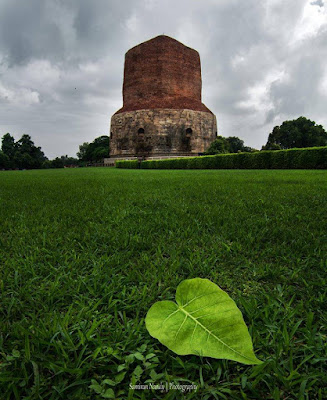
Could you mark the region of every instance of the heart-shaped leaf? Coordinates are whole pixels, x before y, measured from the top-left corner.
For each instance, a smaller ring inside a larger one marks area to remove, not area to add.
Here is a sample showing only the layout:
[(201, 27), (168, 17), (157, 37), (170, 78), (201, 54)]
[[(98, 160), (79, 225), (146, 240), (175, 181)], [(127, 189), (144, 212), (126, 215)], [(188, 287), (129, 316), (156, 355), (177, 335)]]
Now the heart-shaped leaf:
[(145, 319), (146, 327), (150, 334), (171, 350), (180, 355), (192, 354), (201, 356), (238, 361), (244, 364), (260, 364), (253, 351), (252, 341), (241, 312), (229, 295), (208, 279), (196, 278), (182, 281), (179, 285), (176, 292), (176, 300), (177, 304), (171, 301), (161, 301), (154, 304), (149, 310)]

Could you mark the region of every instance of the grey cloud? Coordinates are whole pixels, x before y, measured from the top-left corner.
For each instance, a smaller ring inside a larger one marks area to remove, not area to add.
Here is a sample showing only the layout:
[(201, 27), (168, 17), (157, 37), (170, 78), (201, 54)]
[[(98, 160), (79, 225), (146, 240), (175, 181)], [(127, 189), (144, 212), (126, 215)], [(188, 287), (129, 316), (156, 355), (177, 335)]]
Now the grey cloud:
[(267, 122), (270, 121), (273, 112), (275, 117), (285, 115), (294, 116), (307, 113), (315, 115), (323, 103), (326, 107), (327, 101), (327, 94), (320, 90), (323, 78), (327, 71), (323, 60), (327, 58), (327, 46), (325, 45), (327, 38), (327, 30), (321, 30), (315, 38), (314, 42), (308, 39), (302, 43), (301, 47), (296, 49), (289, 57), (287, 67), (288, 76), (284, 79), (275, 82), (270, 86), (269, 94), (273, 104), (273, 109), (267, 116)]
[(28, 2), (22, 2), (18, 0), (4, 1), (0, 6), (0, 48), (10, 65), (23, 63), (28, 61), (32, 58), (44, 57), (48, 57), (53, 61), (55, 55), (62, 52), (64, 48), (64, 39), (61, 34), (59, 27), (52, 19), (52, 15), (47, 14), (46, 2), (39, 0), (32, 0)]
[(109, 49), (117, 51), (120, 45), (124, 45), (125, 33), (120, 32), (120, 24), (127, 18), (134, 8), (132, 0), (124, 1), (124, 8), (116, 1), (97, 0), (93, 2), (83, 0), (66, 2), (61, 0), (31, 0), (27, 2), (18, 0), (1, 0), (0, 5), (0, 50), (7, 58), (10, 64), (24, 63), (36, 58), (47, 59), (52, 62), (75, 63), (84, 60), (101, 58)]

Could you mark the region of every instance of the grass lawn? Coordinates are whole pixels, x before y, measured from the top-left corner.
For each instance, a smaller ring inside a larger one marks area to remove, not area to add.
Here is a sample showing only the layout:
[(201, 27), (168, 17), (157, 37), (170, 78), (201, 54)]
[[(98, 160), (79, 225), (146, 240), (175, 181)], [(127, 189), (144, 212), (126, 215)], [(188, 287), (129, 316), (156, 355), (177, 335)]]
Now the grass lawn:
[[(327, 171), (281, 170), (126, 170), (104, 168), (0, 172), (0, 399), (90, 400), (108, 398), (125, 399), (327, 399), (327, 311), (327, 261)], [(176, 355), (150, 336), (145, 328), (144, 319), (148, 308), (158, 300), (173, 300), (176, 288), (182, 280), (194, 277), (208, 278), (220, 286), (234, 299), (241, 310), (252, 337), (256, 354), (264, 363), (257, 366), (247, 366), (231, 361)], [(198, 392), (129, 390), (130, 383), (196, 383)]]

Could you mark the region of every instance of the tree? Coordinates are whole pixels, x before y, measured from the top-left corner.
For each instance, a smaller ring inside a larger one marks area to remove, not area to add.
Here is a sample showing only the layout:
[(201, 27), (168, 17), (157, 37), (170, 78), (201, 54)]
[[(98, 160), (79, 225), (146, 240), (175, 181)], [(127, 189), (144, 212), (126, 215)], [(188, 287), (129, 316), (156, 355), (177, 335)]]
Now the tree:
[(17, 141), (16, 146), (17, 148), (14, 159), (16, 159), (19, 168), (25, 168), (29, 169), (36, 168), (41, 168), (44, 161), (47, 159), (42, 151), (40, 147), (36, 147), (30, 136), (25, 134)]
[(316, 123), (302, 116), (297, 119), (289, 121), (285, 121), (279, 126), (275, 126), (269, 136), (266, 145), (262, 147), (262, 150), (271, 150), (297, 148), (327, 146), (327, 133), (321, 125), (316, 125)]
[(217, 138), (211, 144), (207, 151), (204, 153), (209, 155), (212, 154), (234, 153), (241, 152), (250, 152), (255, 151), (257, 150), (251, 148), (251, 147), (244, 146), (244, 141), (237, 137), (228, 137), (226, 138), (221, 136), (217, 136)]
[(221, 136), (217, 136), (217, 137), (211, 144), (205, 153), (205, 154), (210, 155), (226, 153), (228, 152), (227, 149), (227, 143), (225, 138)]
[(16, 143), (12, 136), (8, 133), (3, 136), (2, 141), (2, 152), (7, 156), (9, 160), (6, 164), (6, 168), (18, 168), (22, 169), (25, 168), (29, 169), (36, 168), (41, 168), (43, 164), (47, 159), (39, 146), (37, 148), (29, 135), (23, 135)]
[(6, 133), (2, 138), (2, 145), (1, 149), (3, 153), (7, 155), (10, 158), (8, 159), (13, 158), (17, 148), (16, 147), (15, 141), (14, 137), (9, 134), (11, 133)]
[(18, 152), (17, 151), (14, 157), (14, 163), (16, 168), (23, 169), (32, 169), (37, 168), (35, 165), (35, 161), (31, 156), (31, 155), (25, 152), (24, 153)]
[(10, 160), (8, 156), (2, 151), (0, 151), (0, 169), (5, 169), (10, 168)]
[(234, 136), (235, 137), (227, 137), (226, 139), (228, 152), (233, 153), (241, 152), (244, 151), (245, 146), (244, 145), (244, 141), (239, 138)]
[(91, 162), (98, 162), (102, 160), (106, 157), (109, 157), (109, 137), (104, 135), (97, 138), (91, 143), (84, 142), (83, 144), (79, 146), (79, 151), (77, 155), (80, 161)]
[(79, 146), (79, 152), (77, 152), (77, 157), (81, 160), (85, 160), (86, 158), (87, 152), (89, 145), (89, 143), (88, 142), (84, 142), (83, 144)]
[(70, 166), (74, 165), (74, 166), (79, 164), (79, 160), (75, 158), (64, 155), (66, 156), (57, 157), (48, 164), (48, 163), (44, 165), (44, 168), (63, 168), (66, 166)]

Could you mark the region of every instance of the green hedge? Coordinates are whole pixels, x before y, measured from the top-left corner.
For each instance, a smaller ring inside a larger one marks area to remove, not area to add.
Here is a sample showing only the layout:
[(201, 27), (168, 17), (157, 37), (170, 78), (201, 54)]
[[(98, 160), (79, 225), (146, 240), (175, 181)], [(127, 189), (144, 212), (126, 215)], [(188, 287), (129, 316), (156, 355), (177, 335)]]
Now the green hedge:
[(139, 164), (138, 160), (128, 160), (124, 161), (120, 160), (122, 161), (115, 161), (115, 167), (118, 168), (122, 168), (135, 169), (139, 168)]
[[(179, 158), (159, 160), (149, 160), (141, 162), (140, 168), (145, 169), (327, 169), (327, 147), (314, 147), (310, 148), (293, 149), (273, 151), (263, 151), (251, 153), (244, 153), (222, 154), (210, 156), (192, 157)], [(121, 168), (139, 168), (138, 161), (116, 161), (116, 167)]]

